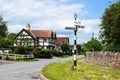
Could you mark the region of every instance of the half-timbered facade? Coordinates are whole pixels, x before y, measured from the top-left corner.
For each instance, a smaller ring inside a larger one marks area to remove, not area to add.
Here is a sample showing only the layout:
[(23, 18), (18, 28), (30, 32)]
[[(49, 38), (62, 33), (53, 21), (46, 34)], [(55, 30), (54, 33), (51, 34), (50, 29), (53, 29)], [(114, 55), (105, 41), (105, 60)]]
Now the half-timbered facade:
[(22, 29), (17, 35), (14, 39), (14, 47), (19, 46), (32, 47), (37, 48), (35, 47), (40, 48), (46, 48), (53, 49), (55, 47), (56, 33), (51, 30), (30, 30), (30, 26), (31, 25), (27, 24), (29, 26), (25, 26), (28, 28), (26, 29)]

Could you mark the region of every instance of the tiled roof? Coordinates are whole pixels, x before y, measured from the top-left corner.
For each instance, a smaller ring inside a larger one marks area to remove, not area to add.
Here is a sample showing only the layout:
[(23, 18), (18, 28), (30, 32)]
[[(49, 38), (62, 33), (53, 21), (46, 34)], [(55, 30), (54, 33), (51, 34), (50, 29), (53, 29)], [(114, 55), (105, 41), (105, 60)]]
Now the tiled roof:
[(69, 44), (69, 38), (67, 37), (57, 37), (56, 44), (60, 46), (64, 44), (64, 43)]
[(33, 36), (37, 37), (41, 37), (48, 38), (53, 37), (53, 31), (51, 30), (29, 30), (29, 31)]

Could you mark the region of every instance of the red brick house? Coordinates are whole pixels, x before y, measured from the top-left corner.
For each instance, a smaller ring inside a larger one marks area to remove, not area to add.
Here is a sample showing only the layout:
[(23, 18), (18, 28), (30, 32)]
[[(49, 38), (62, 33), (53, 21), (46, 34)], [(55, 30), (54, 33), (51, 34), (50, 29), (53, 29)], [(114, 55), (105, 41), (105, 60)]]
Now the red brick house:
[(57, 37), (56, 43), (57, 47), (56, 46), (57, 50), (61, 50), (61, 46), (64, 44), (68, 44), (69, 46), (69, 37)]

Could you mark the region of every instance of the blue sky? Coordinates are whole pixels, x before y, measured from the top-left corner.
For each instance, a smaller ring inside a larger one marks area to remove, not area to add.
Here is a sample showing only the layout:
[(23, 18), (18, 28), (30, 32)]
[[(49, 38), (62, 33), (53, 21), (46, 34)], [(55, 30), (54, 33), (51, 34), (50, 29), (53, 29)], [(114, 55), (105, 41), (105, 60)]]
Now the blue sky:
[[(99, 26), (101, 22), (101, 19), (105, 9), (106, 8), (111, 4), (117, 2), (117, 0), (0, 0), (0, 14), (3, 16), (4, 20), (8, 21), (8, 28), (9, 32), (13, 32), (18, 33), (21, 29), (25, 28), (26, 24), (29, 23), (30, 23), (32, 29), (36, 30), (37, 29), (44, 29), (42, 30), (48, 29), (56, 31), (58, 37), (69, 37), (70, 39), (70, 44), (73, 44), (73, 31), (68, 31), (64, 29), (66, 26), (70, 26), (70, 27), (74, 26), (74, 13), (77, 13), (78, 17), (78, 19), (76, 19), (82, 23), (79, 25), (83, 25), (86, 27), (83, 29), (79, 29), (77, 36), (77, 43), (84, 43), (90, 40), (93, 32), (95, 33), (95, 37), (98, 37), (99, 33), (100, 26)], [(109, 3), (110, 2), (112, 3)]]

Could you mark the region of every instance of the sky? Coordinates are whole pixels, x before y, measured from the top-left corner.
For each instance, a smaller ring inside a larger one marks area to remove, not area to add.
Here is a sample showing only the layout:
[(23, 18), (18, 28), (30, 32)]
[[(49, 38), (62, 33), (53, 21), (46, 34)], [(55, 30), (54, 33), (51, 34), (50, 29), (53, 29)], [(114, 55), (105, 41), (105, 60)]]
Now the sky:
[(34, 30), (52, 30), (56, 32), (58, 38), (59, 37), (69, 37), (70, 41), (70, 44), (73, 44), (74, 40), (74, 35), (72, 30), (65, 30), (65, 27), (74, 27), (74, 15), (76, 12), (77, 16), (77, 21), (81, 23), (79, 24), (85, 26), (85, 28), (79, 28), (79, 30), (77, 32), (77, 43), (80, 44), (85, 43), (91, 39), (93, 32), (95, 35), (95, 37), (98, 37), (99, 35), (101, 20), (103, 14), (105, 10), (105, 8), (107, 8), (112, 4), (118, 1), (116, 0), (0, 0), (0, 13), (5, 21), (8, 21), (7, 25), (9, 34), (10, 33), (19, 33), (26, 25), (28, 22), (31, 26), (31, 29)]

